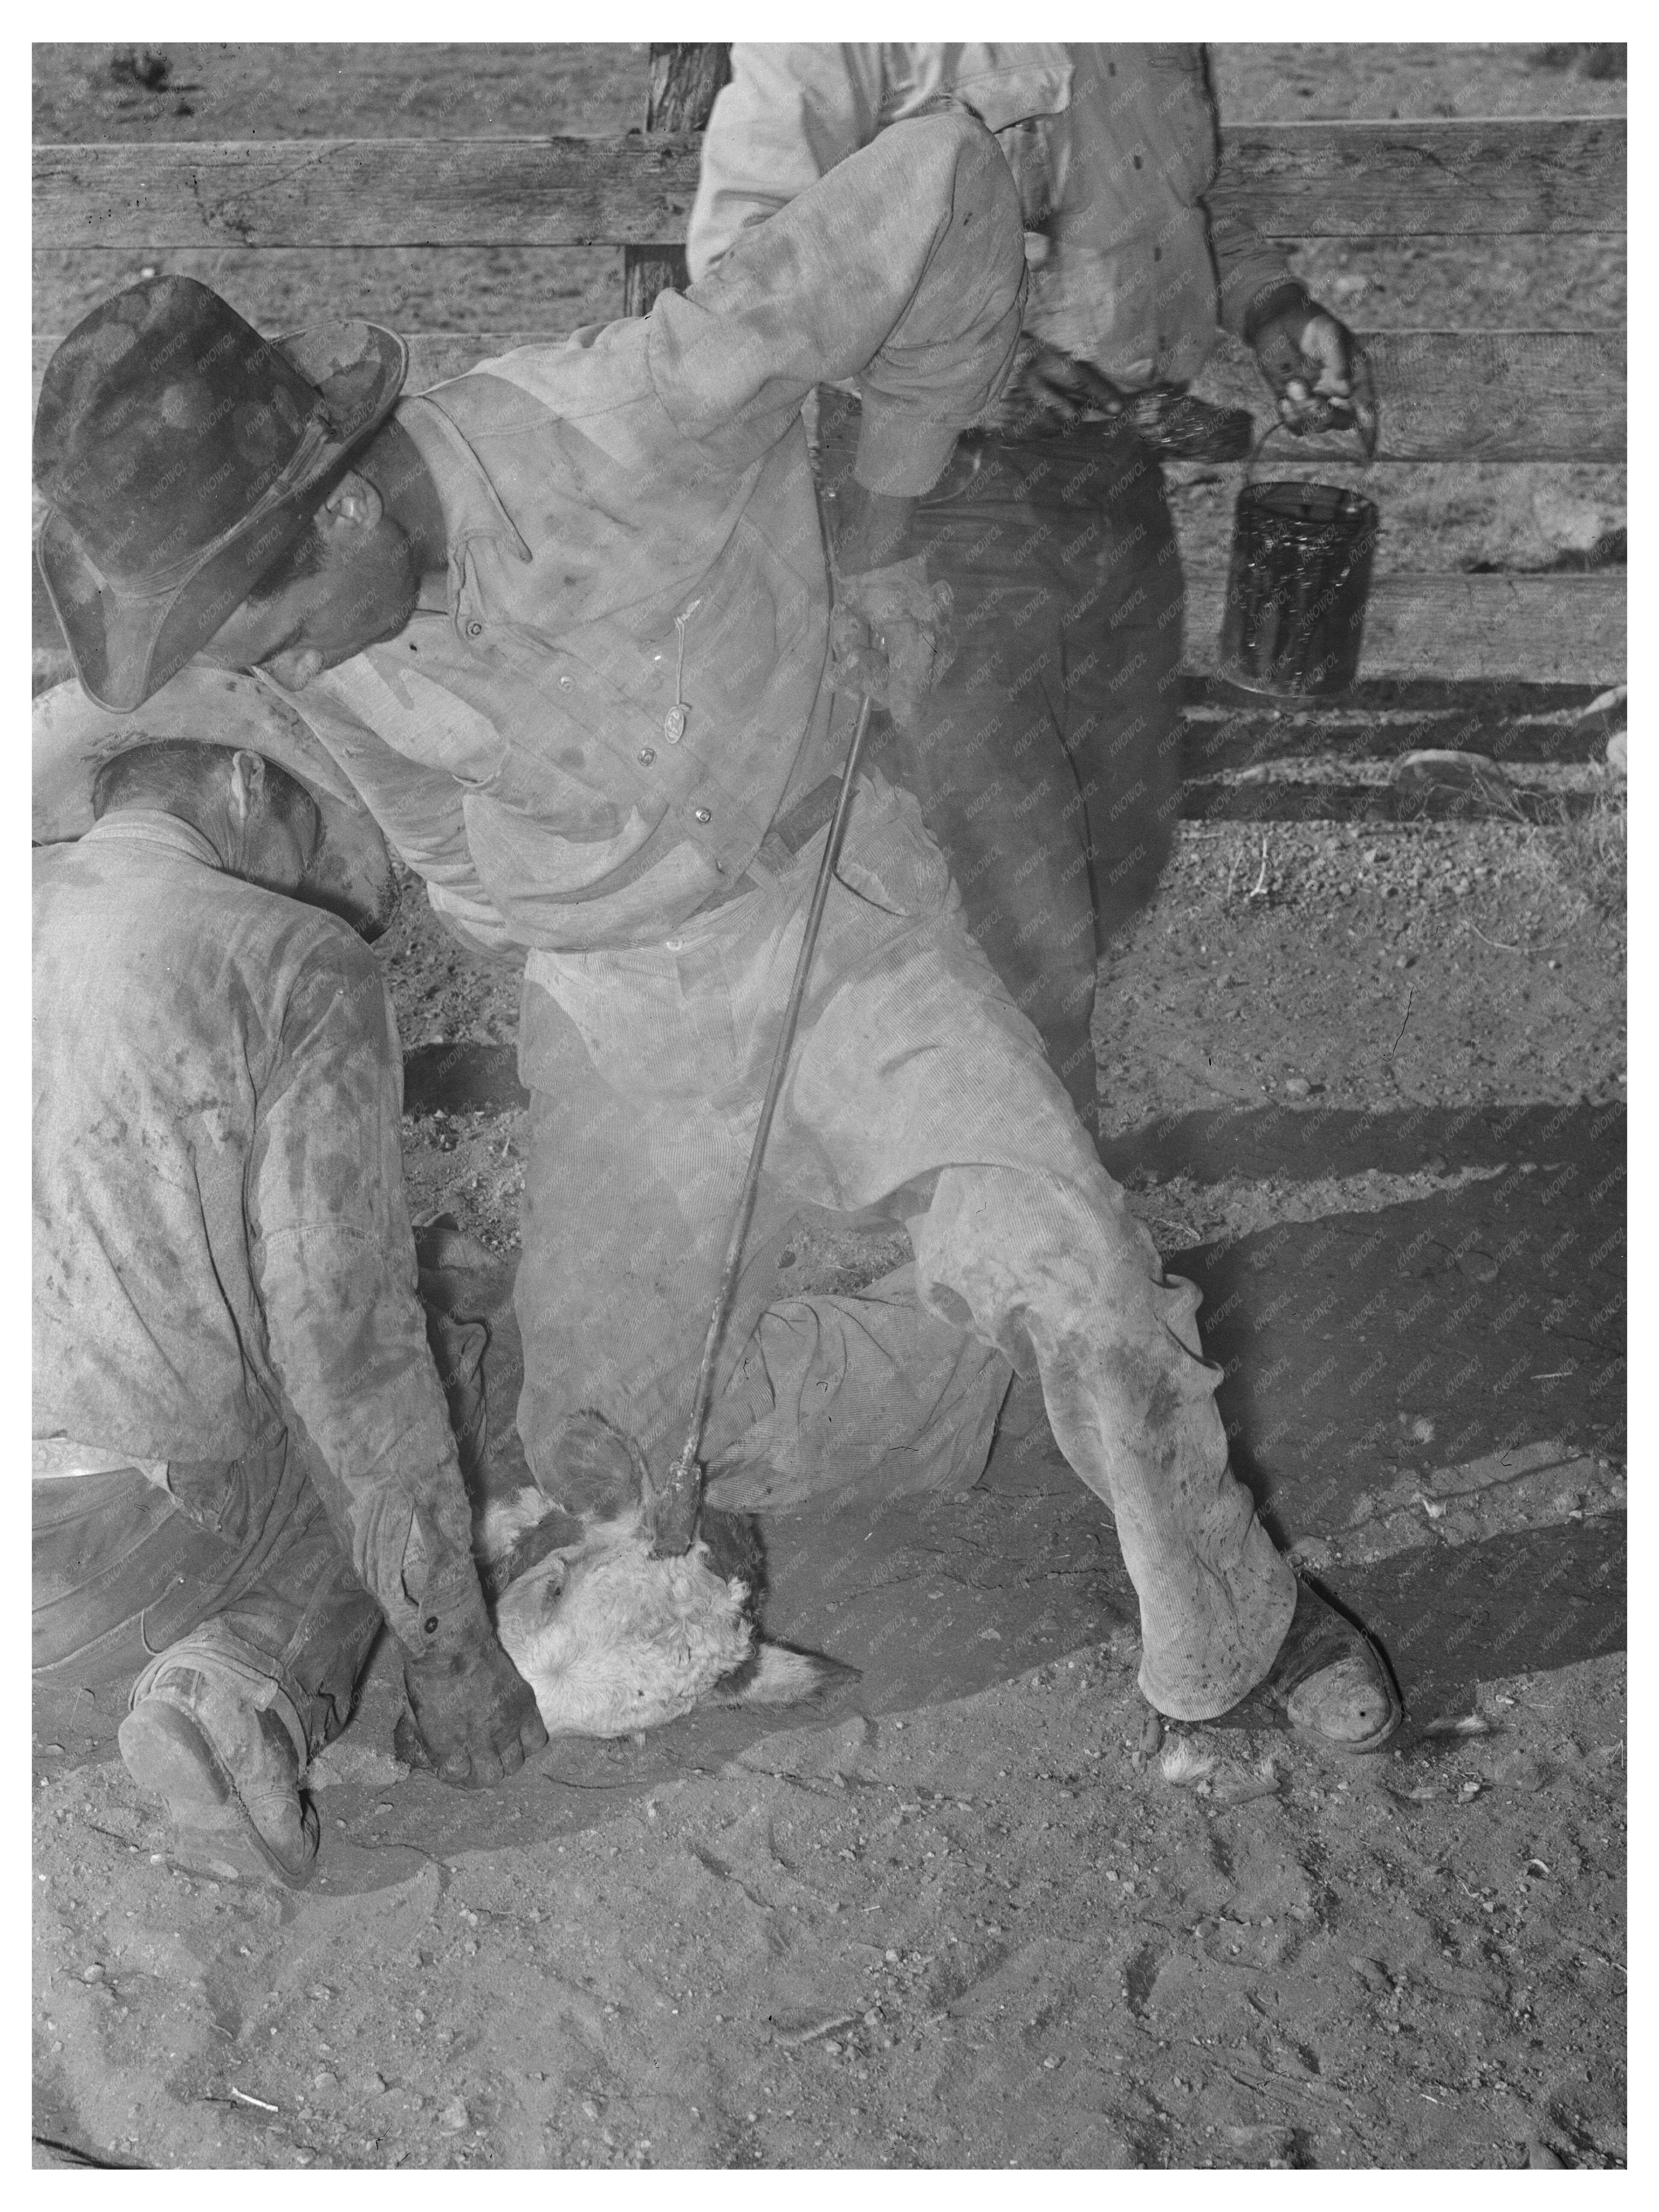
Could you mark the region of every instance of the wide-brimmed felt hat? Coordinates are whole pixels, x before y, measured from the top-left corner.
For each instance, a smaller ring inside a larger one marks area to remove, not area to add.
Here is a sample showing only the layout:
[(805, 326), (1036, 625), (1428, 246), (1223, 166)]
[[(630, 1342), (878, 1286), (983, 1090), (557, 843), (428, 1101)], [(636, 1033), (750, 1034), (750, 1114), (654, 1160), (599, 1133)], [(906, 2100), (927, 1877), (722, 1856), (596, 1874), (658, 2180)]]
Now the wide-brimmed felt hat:
[(390, 925), (399, 889), (379, 825), (297, 712), (250, 676), (200, 664), (185, 668), (138, 710), (114, 714), (90, 701), (77, 684), (67, 681), (41, 694), (33, 702), (32, 836), (39, 843), (76, 840), (93, 827), (92, 788), (99, 771), (111, 757), (145, 743), (183, 738), (228, 750), (246, 749), (286, 769), (306, 787), (318, 807), (324, 834), (299, 896), (340, 915), (371, 940)]
[(364, 321), (326, 324), (267, 341), (209, 288), (185, 276), (156, 276), (103, 301), (58, 346), (46, 370), (33, 427), (34, 483), (50, 506), (36, 542), (40, 566), (80, 679), (90, 696), (116, 713), (141, 706), (204, 646), (305, 530), (333, 477), (392, 408), (407, 373), (407, 349), (395, 334)]

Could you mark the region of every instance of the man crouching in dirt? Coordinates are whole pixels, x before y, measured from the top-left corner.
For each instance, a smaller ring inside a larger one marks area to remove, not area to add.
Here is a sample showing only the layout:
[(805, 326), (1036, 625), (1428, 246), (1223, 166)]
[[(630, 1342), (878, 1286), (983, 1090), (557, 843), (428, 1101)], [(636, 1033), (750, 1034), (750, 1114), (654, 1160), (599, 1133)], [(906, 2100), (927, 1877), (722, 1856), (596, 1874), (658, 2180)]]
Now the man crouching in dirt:
[[(636, 319), (519, 350), (387, 411), (404, 356), (389, 332), (304, 332), (267, 344), (205, 287), (161, 277), (109, 301), (69, 337), (48, 368), (36, 422), (36, 483), (51, 505), (39, 554), (83, 684), (112, 708), (133, 707), (193, 655), (257, 676), (305, 719), (448, 917), (480, 943), (526, 954), (520, 1069), (533, 1096), (518, 1305), (526, 1366), (519, 1427), (538, 1484), (556, 1502), (612, 1431), (620, 1485), (635, 1453), (660, 1480), (683, 1443), (709, 1309), (863, 682), (884, 672), (894, 714), (915, 713), (937, 657), (939, 606), (920, 563), (893, 561), (912, 507), (1001, 387), (1018, 342), (1026, 264), (1009, 167), (981, 125), (958, 112), (896, 125), (738, 240), (710, 279)], [(1200, 1721), (1257, 1699), (1338, 1749), (1371, 1750), (1397, 1726), (1400, 1707), (1374, 1649), (1297, 1581), (1231, 1468), (1189, 1284), (1167, 1279), (1021, 1014), (961, 921), (961, 901), (912, 795), (870, 774), (859, 781), (765, 1163), (751, 1250), (774, 1255), (797, 1212), (882, 1209), (909, 1241), (902, 1286), (851, 1318), (823, 1299), (738, 1301), (706, 1452), (724, 1467), (757, 1455), (789, 1483), (831, 1485), (853, 1452), (902, 1468), (954, 1423), (953, 1480), (976, 1478), (1012, 1364), (1040, 1376), (1049, 1425), (1073, 1468), (1110, 1506), (1142, 1613), (1142, 1691), (1167, 1716)], [(816, 384), (860, 380), (860, 444), (835, 546), (836, 618), (800, 408)], [(937, 1391), (887, 1394), (922, 1339), (962, 1355)], [(315, 447), (345, 419), (357, 427), (349, 466), (319, 467)], [(134, 558), (133, 511), (167, 556)]]
[(494, 1637), (469, 1553), (469, 1510), (419, 1302), (399, 1158), (399, 1065), (390, 1006), (374, 960), (346, 922), (299, 900), (307, 890), (375, 934), (396, 898), (384, 844), (324, 759), (307, 787), (304, 750), (256, 697), (263, 753), (235, 744), (238, 678), (213, 674), (204, 718), (222, 741), (148, 743), (78, 701), (35, 734), (35, 833), (62, 839), (35, 852), (33, 874), (33, 1636), (35, 1668), (88, 1686), (133, 1680), (119, 1747), (135, 1782), (166, 1802), (184, 1858), (301, 1882), (318, 1850), (317, 1819), (298, 1786), (308, 1759), (344, 1724), (367, 1650), (384, 1616), (404, 1648), (409, 1697), (427, 1746), (450, 1780), (492, 1784), (547, 1741), (531, 1695)]

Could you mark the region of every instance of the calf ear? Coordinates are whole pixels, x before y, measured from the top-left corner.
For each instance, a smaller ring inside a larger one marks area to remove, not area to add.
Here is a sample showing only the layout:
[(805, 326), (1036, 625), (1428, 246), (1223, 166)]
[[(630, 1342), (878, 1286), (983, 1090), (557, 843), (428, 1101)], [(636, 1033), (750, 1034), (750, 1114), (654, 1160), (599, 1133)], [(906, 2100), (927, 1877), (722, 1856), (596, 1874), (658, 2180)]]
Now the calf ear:
[(860, 1670), (821, 1655), (798, 1651), (776, 1644), (762, 1642), (740, 1668), (715, 1686), (714, 1695), (720, 1702), (789, 1705), (811, 1698), (860, 1679)]
[(763, 1610), (766, 1590), (765, 1557), (758, 1519), (750, 1515), (705, 1506), (699, 1520), (698, 1534), (707, 1550), (707, 1565), (724, 1581), (740, 1580), (746, 1589), (750, 1611), (757, 1617)]
[(585, 1409), (566, 1418), (551, 1444), (549, 1467), (538, 1469), (538, 1480), (545, 1496), (566, 1512), (586, 1522), (611, 1522), (641, 1509), (650, 1496), (650, 1479), (645, 1457), (638, 1443), (594, 1409)]
[(555, 1508), (547, 1510), (541, 1520), (520, 1532), (506, 1548), (476, 1562), (482, 1589), (488, 1601), (498, 1601), (515, 1582), (555, 1552), (574, 1549), (586, 1534), (582, 1524)]

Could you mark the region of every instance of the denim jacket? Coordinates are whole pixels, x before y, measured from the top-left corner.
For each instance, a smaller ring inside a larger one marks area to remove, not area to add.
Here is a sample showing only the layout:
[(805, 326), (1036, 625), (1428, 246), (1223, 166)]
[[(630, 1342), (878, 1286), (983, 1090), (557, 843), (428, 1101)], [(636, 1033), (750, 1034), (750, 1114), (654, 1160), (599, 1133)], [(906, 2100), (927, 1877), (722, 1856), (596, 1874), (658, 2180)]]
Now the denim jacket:
[(316, 1448), (327, 1505), (358, 1574), (403, 1641), (418, 1647), (415, 1603), (401, 1579), (411, 1522), (419, 1522), (428, 1589), (471, 1577), (469, 1511), (420, 1304), (400, 1156), (401, 1064), (392, 1008), (374, 957), (343, 921), (222, 872), (206, 839), (170, 815), (132, 809), (107, 817), (77, 842), (39, 849), (33, 862), (33, 1434), (76, 1449), (75, 1464), (232, 1462), (270, 1445), (297, 1422)]

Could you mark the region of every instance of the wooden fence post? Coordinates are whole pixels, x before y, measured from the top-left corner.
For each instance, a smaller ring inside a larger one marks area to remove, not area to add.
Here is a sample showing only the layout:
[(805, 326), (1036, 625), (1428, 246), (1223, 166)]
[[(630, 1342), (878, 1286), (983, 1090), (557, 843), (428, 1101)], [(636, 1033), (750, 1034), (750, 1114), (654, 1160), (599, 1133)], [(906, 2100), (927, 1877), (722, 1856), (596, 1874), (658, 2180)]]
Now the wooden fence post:
[[(730, 76), (728, 44), (653, 44), (650, 50), (650, 82), (644, 126), (647, 133), (702, 131), (707, 125), (716, 94)], [(685, 289), (690, 277), (684, 247), (630, 246), (624, 248), (624, 313), (629, 316), (647, 314), (661, 290)]]

